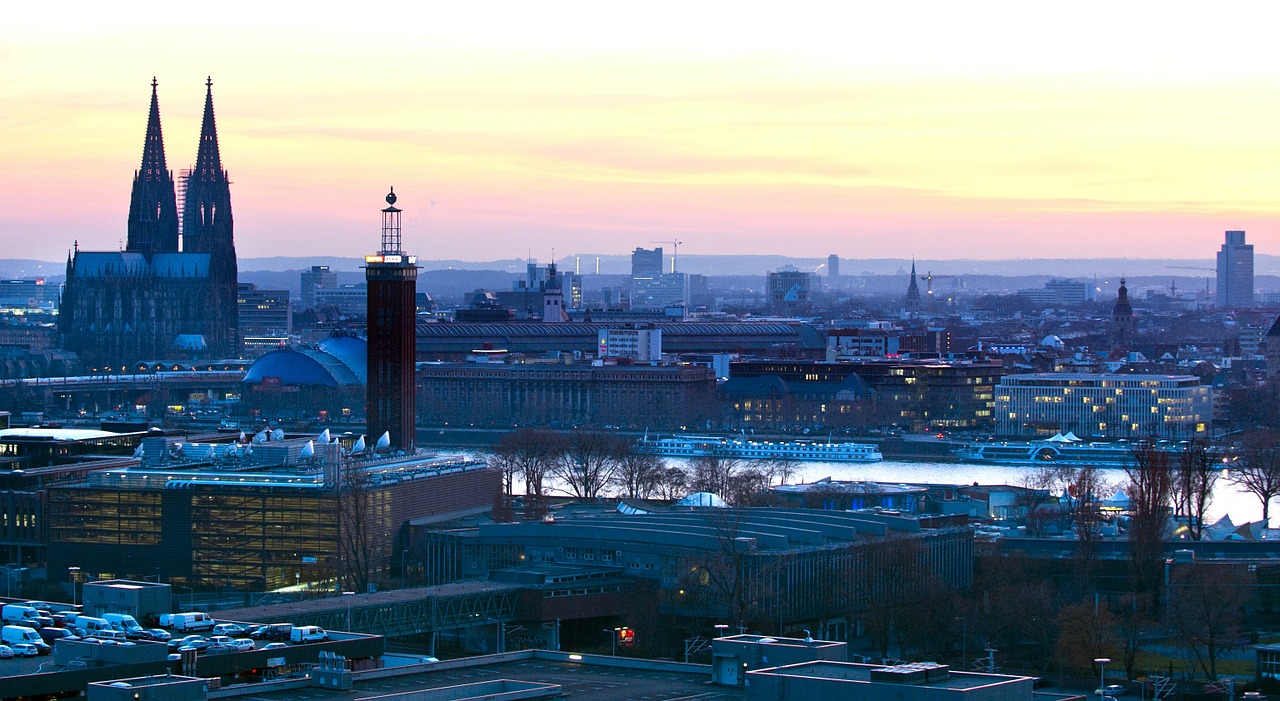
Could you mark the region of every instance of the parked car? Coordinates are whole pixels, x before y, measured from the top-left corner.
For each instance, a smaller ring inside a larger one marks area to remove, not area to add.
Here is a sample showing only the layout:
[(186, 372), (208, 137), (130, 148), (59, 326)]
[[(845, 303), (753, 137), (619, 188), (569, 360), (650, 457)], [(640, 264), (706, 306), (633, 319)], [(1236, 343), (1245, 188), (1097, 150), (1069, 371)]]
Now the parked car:
[(1112, 684), (1094, 690), (1094, 695), (1104, 697), (1114, 697), (1124, 695), (1127, 691), (1127, 687), (1117, 684)]
[(251, 651), (255, 649), (256, 645), (253, 640), (246, 638), (234, 638), (229, 644), (238, 651)]
[(6, 659), (13, 658), (15, 654), (14, 650), (9, 646), (4, 644), (0, 644), (0, 659)]
[(207, 648), (210, 643), (203, 636), (197, 635), (189, 635), (181, 638), (175, 638), (168, 641), (167, 645), (170, 650), (178, 650), (184, 647), (190, 647), (200, 650)]
[(242, 635), (248, 632), (247, 628), (238, 624), (232, 623), (219, 623), (214, 626), (211, 632), (215, 635), (237, 636)]
[(10, 646), (15, 656), (22, 657), (35, 657), (40, 654), (38, 649), (34, 644), (28, 643), (16, 643)]
[(262, 625), (252, 629), (249, 633), (249, 637), (253, 639), (280, 641), (289, 641), (293, 627), (290, 623), (275, 623)]
[(294, 643), (309, 643), (329, 640), (325, 630), (317, 626), (301, 626), (292, 628), (290, 641)]
[(42, 628), (37, 631), (40, 636), (47, 644), (52, 645), (58, 640), (64, 639), (67, 640), (77, 640), (80, 638), (64, 628), (51, 628)]
[(163, 642), (169, 641), (172, 637), (168, 631), (160, 628), (151, 628), (145, 630), (151, 634), (153, 640)]
[(269, 650), (286, 649), (289, 647), (286, 643), (280, 642), (272, 642), (265, 645), (260, 649), (265, 650)]
[(231, 636), (223, 635), (211, 635), (207, 639), (210, 646), (226, 646), (230, 644), (232, 640)]

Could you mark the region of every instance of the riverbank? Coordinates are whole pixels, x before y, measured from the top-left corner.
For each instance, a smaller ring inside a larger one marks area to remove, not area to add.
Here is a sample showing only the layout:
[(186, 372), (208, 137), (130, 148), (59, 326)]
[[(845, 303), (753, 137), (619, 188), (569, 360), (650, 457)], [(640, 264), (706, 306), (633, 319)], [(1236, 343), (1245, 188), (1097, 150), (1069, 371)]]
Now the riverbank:
[[(895, 460), (919, 460), (933, 462), (957, 462), (956, 456), (951, 452), (965, 443), (931, 437), (914, 437), (882, 437), (838, 438), (834, 440), (846, 440), (877, 445), (886, 459)], [(471, 448), (479, 450), (489, 450), (496, 446), (500, 439), (514, 429), (436, 427), (432, 428), (419, 428), (416, 433), (418, 446), (433, 447)], [(761, 440), (783, 441), (794, 440), (796, 436), (776, 434), (754, 434), (753, 438)], [(639, 440), (644, 435), (643, 431), (607, 429), (610, 433)], [(813, 440), (826, 440), (821, 436), (805, 436)], [(567, 435), (571, 431), (556, 431)], [(737, 434), (711, 434), (731, 436)]]

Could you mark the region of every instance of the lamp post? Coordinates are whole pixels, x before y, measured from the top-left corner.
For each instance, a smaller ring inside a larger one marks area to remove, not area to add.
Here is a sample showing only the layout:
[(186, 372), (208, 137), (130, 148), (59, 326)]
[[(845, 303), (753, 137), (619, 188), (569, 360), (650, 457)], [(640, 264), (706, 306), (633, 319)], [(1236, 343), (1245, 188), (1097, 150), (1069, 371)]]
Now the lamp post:
[(342, 597), (346, 598), (347, 604), (346, 629), (347, 633), (351, 631), (351, 614), (352, 598), (356, 593), (353, 591), (342, 591)]
[(1112, 661), (1110, 658), (1100, 657), (1093, 660), (1095, 664), (1099, 665), (1100, 673), (1100, 685), (1098, 693), (1105, 701), (1106, 694), (1105, 673), (1105, 665)]
[(77, 566), (67, 567), (72, 586), (72, 591), (73, 607), (77, 606), (77, 599), (76, 586), (78, 574), (81, 569)]

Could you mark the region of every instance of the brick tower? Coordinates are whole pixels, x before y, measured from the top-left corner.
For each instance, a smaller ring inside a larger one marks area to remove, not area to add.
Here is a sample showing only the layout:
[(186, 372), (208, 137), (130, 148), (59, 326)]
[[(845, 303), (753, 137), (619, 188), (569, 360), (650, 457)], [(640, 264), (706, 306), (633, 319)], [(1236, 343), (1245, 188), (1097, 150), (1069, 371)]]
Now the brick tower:
[(385, 198), (389, 206), (382, 210), (382, 245), (378, 254), (366, 256), (368, 353), (367, 416), (370, 440), (375, 441), (385, 432), (389, 433), (391, 449), (413, 452), (415, 443), (415, 378), (416, 316), (415, 299), (417, 270), (416, 257), (404, 253), (401, 242), (401, 210), (394, 206), (397, 199), (393, 189)]

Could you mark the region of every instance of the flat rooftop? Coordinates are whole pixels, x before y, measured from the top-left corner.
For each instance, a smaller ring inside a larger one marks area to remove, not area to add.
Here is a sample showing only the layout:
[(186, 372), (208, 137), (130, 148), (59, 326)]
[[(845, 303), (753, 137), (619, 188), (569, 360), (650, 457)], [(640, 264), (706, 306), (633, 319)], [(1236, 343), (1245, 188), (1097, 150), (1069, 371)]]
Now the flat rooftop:
[(319, 699), (359, 699), (418, 690), (427, 690), (500, 679), (509, 679), (560, 685), (565, 697), (580, 701), (615, 701), (619, 699), (696, 699), (703, 701), (745, 698), (745, 689), (710, 685), (710, 671), (692, 672), (605, 666), (534, 658), (514, 661), (492, 662), (474, 666), (450, 667), (449, 661), (423, 672), (376, 679), (357, 679), (354, 690), (346, 692), (316, 688), (254, 692), (252, 699), (264, 701), (287, 701)]
[[(896, 685), (894, 682), (871, 680), (873, 670), (887, 669), (882, 665), (821, 661), (816, 661), (759, 670), (753, 673), (781, 676), (805, 677), (871, 683), (886, 686)], [(950, 671), (946, 677), (917, 683), (902, 683), (903, 688), (932, 688), (958, 690), (971, 689), (1007, 683), (1027, 679), (1027, 677), (972, 672)]]

